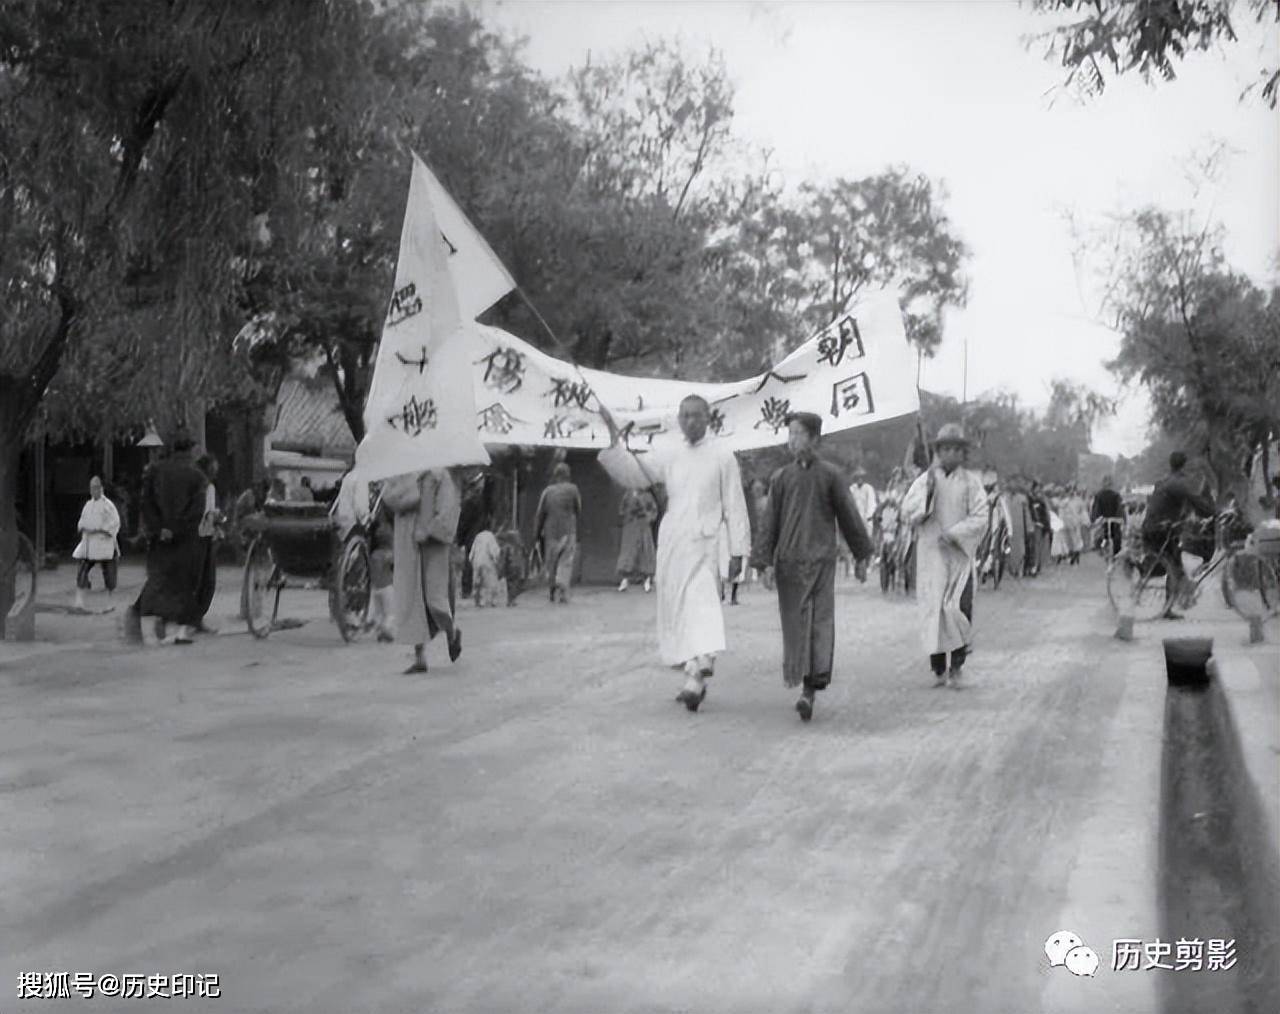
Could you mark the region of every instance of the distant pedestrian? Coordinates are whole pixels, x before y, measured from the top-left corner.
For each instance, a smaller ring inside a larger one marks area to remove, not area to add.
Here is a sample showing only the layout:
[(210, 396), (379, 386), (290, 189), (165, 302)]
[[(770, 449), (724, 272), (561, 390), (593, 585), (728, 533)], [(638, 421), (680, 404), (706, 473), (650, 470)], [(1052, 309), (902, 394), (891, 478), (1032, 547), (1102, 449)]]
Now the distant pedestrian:
[(551, 601), (566, 604), (569, 600), (569, 589), (571, 585), (577, 548), (578, 524), (582, 509), (581, 497), (567, 464), (559, 462), (552, 471), (553, 481), (543, 492), (539, 501), (535, 521), (535, 541), (541, 542)]
[(219, 471), (218, 459), (203, 454), (195, 464), (207, 480), (205, 510), (198, 530), (203, 548), (203, 559), (200, 584), (197, 595), (197, 616), (194, 630), (203, 633), (217, 633), (216, 629), (208, 627), (204, 621), (216, 593), (217, 553), (223, 533), (224, 517), (218, 508), (216, 482)]
[(656, 557), (653, 524), (658, 515), (658, 506), (651, 492), (644, 490), (626, 490), (623, 495), (619, 510), (622, 529), (620, 550), (617, 565), (617, 572), (621, 579), (618, 591), (626, 592), (632, 581), (643, 582), (645, 592), (651, 592)]
[(501, 546), (493, 532), (487, 526), (473, 538), (469, 556), (471, 568), (473, 597), (476, 607), (495, 607), (498, 603), (500, 575), (499, 566), (501, 559)]
[(788, 688), (803, 687), (795, 708), (804, 722), (811, 720), (816, 693), (828, 687), (832, 676), (835, 634), (836, 539), (842, 538), (854, 560), (857, 579), (864, 582), (873, 547), (865, 525), (837, 467), (817, 457), (822, 418), (812, 413), (792, 413), (788, 418), (788, 445), (795, 460), (774, 473), (769, 486), (769, 498), (752, 553), (753, 564), (764, 571), (766, 584), (777, 589), (784, 646), (783, 681)]
[(1109, 548), (1109, 555), (1114, 556), (1120, 552), (1123, 543), (1124, 513), (1124, 505), (1122, 495), (1115, 490), (1112, 476), (1107, 476), (1102, 480), (1101, 489), (1095, 494), (1090, 509), (1091, 519), (1096, 523), (1100, 523), (1101, 530), (1097, 539), (1100, 548), (1105, 545)]
[(172, 456), (147, 469), (141, 501), (141, 510), (149, 545), (147, 561), (147, 578), (134, 608), (141, 620), (143, 642), (152, 645), (159, 643), (159, 624), (165, 625), (164, 643), (189, 644), (198, 618), (198, 595), (204, 561), (204, 549), (200, 536), (200, 525), (205, 515), (207, 481), (191, 460), (192, 440), (185, 435), (175, 438)]
[(75, 607), (80, 610), (86, 609), (84, 593), (90, 589), (90, 573), (95, 564), (101, 568), (105, 587), (109, 595), (116, 589), (119, 552), (117, 537), (121, 527), (119, 512), (111, 500), (105, 496), (102, 480), (94, 475), (89, 484), (90, 498), (83, 506), (78, 525), (80, 540), (72, 555), (79, 563), (76, 580)]
[(527, 567), (524, 543), (517, 531), (509, 527), (504, 527), (498, 534), (501, 551), (499, 567), (501, 585), (504, 591), (507, 607), (513, 607), (524, 589), (527, 575)]
[(948, 683), (957, 688), (973, 635), (974, 556), (987, 525), (987, 499), (979, 476), (962, 466), (969, 444), (958, 424), (946, 424), (939, 430), (935, 443), (935, 463), (914, 481), (903, 503), (903, 517), (916, 528), (917, 600), (923, 640), (938, 687)]

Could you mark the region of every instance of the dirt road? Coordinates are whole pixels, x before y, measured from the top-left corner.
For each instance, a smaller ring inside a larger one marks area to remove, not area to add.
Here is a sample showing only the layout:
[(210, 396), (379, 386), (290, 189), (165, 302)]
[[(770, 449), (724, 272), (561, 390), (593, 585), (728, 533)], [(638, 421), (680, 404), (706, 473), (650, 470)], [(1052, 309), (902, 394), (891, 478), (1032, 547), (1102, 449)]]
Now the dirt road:
[[(42, 655), (0, 675), (0, 866), (7, 894), (0, 912), (2, 1011), (135, 1010), (134, 1000), (14, 1000), (20, 972), (218, 973), (221, 1000), (171, 1000), (164, 1009), (221, 1011), (662, 1012), (1039, 1012), (1049, 970), (1041, 948), (1065, 904), (1086, 823), (1113, 786), (1114, 719), (1124, 691), (1096, 564), (978, 597), (980, 634), (965, 691), (935, 690), (914, 630), (913, 604), (842, 582), (835, 682), (803, 726), (782, 683), (776, 605), (761, 589), (727, 612), (732, 646), (698, 715), (673, 703), (681, 678), (655, 662), (651, 597), (587, 590), (568, 607), (552, 607), (534, 590), (513, 610), (464, 608), (465, 656), (452, 667), (433, 644), (428, 676), (404, 677), (405, 648), (343, 644), (322, 619), (259, 643), (239, 634), (149, 653), (108, 646)], [(320, 593), (301, 594), (293, 611), (319, 609)], [(1110, 940), (1092, 944), (1106, 964)]]

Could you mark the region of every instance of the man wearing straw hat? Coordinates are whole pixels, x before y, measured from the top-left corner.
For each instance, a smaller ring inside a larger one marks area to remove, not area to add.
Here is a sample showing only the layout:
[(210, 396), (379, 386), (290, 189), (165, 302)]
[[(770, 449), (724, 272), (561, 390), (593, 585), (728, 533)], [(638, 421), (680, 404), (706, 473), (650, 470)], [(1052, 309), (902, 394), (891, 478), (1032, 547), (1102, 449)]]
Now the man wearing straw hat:
[(804, 687), (795, 707), (804, 722), (811, 720), (816, 693), (830, 685), (834, 650), (836, 545), (838, 531), (856, 562), (857, 579), (865, 581), (872, 545), (851, 494), (844, 484), (840, 469), (816, 456), (823, 422), (819, 415), (800, 411), (787, 416), (789, 448), (795, 460), (774, 473), (753, 548), (752, 564), (764, 573), (767, 588), (776, 585), (784, 644), (783, 680), (788, 687)]
[(972, 638), (974, 579), (974, 558), (987, 524), (987, 499), (979, 476), (963, 467), (969, 443), (960, 426), (951, 422), (940, 428), (934, 443), (934, 460), (929, 469), (914, 481), (902, 503), (903, 516), (917, 531), (917, 597), (923, 641), (937, 686), (949, 685), (959, 689), (961, 672)]

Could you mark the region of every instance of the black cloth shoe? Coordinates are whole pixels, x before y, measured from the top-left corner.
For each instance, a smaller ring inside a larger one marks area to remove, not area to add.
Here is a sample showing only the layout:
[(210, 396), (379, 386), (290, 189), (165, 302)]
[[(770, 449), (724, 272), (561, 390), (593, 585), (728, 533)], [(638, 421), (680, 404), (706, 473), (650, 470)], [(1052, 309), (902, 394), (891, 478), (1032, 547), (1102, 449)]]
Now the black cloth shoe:
[(704, 685), (700, 692), (696, 694), (689, 690), (683, 690), (678, 694), (676, 699), (678, 703), (683, 703), (689, 712), (697, 712), (700, 705), (706, 696), (707, 689)]
[(449, 657), (451, 662), (456, 662), (462, 652), (462, 633), (460, 629), (455, 628), (453, 635), (448, 644), (448, 649)]
[(424, 673), (428, 672), (428, 665), (424, 662), (419, 662), (415, 661), (404, 671), (404, 675)]
[(808, 722), (812, 719), (814, 701), (811, 691), (807, 691), (796, 701), (795, 708), (803, 722)]

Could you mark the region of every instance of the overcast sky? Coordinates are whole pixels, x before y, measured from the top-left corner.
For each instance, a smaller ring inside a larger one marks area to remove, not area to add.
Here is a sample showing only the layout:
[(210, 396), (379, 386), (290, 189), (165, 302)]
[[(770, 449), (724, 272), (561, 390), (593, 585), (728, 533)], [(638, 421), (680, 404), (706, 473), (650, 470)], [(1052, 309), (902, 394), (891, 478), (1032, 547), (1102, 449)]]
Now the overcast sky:
[[(736, 90), (735, 134), (752, 144), (770, 148), (789, 185), (841, 176), (859, 177), (902, 162), (945, 182), (953, 227), (971, 248), (969, 305), (947, 316), (943, 349), (924, 369), (923, 387), (960, 396), (964, 382), (964, 346), (968, 342), (968, 393), (1009, 389), (1029, 405), (1043, 406), (1052, 377), (1079, 379), (1111, 395), (1120, 392), (1102, 363), (1116, 351), (1117, 336), (1095, 324), (1073, 268), (1070, 234), (1057, 209), (1068, 207), (1086, 218), (1151, 203), (1178, 210), (1194, 203), (1182, 169), (1189, 155), (1220, 138), (1235, 151), (1211, 200), (1214, 213), (1227, 229), (1226, 252), (1234, 267), (1269, 285), (1275, 278), (1280, 232), (1280, 117), (1258, 100), (1237, 101), (1264, 65), (1280, 62), (1275, 25), (1256, 26), (1241, 7), (1240, 42), (1184, 60), (1176, 82), (1147, 86), (1137, 78), (1112, 81), (1102, 97), (1082, 104), (1058, 88), (1064, 73), (1023, 37), (1046, 26), (1044, 19), (1007, 0), (867, 0), (771, 3), (640, 0), (477, 0), (472, 5), (494, 26), (526, 37), (529, 64), (555, 77), (593, 55), (606, 58), (654, 36), (679, 37), (695, 52), (714, 46), (722, 52)], [(1135, 454), (1145, 443), (1147, 406), (1140, 393), (1125, 397), (1119, 416), (1094, 438), (1096, 451)]]

